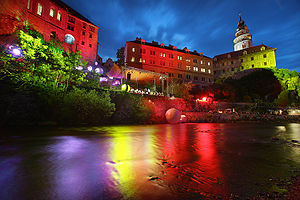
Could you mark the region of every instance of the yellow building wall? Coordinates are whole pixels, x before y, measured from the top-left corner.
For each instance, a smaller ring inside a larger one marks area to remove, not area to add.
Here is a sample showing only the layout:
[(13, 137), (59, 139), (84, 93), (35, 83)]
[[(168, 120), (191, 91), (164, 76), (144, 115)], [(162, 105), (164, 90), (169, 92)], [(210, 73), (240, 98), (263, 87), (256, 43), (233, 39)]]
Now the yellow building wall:
[[(244, 60), (243, 61), (241, 64), (242, 68), (242, 70), (254, 68), (275, 68), (276, 66), (275, 52), (276, 48), (272, 48), (274, 49), (263, 50), (249, 54), (245, 54), (240, 58)], [(264, 56), (265, 54), (265, 58)], [(252, 58), (254, 59), (251, 59)]]

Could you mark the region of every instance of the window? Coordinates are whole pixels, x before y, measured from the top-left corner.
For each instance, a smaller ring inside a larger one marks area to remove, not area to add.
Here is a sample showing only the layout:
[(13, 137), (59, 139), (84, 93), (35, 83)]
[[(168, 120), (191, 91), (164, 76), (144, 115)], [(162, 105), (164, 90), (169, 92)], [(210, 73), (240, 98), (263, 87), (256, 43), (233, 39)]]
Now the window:
[(254, 68), (254, 64), (252, 64), (252, 68)]
[(140, 49), (140, 53), (146, 54), (144, 53), (146, 53), (145, 49)]
[(203, 61), (201, 59), (200, 64), (203, 64)]
[(187, 71), (188, 70), (191, 70), (191, 67), (190, 66), (186, 66)]
[(202, 77), (202, 81), (206, 81), (205, 77)]
[(222, 63), (222, 66), (224, 66), (224, 63)]
[(173, 59), (173, 54), (169, 54), (169, 58)]
[(85, 45), (85, 42), (83, 41), (80, 43), (83, 45)]
[(69, 23), (75, 24), (75, 18), (70, 16), (68, 16), (68, 22), (71, 22)]
[(84, 32), (83, 30), (82, 35), (85, 35), (85, 31)]
[(210, 66), (210, 62), (208, 62), (209, 67)]
[(135, 52), (135, 48), (132, 48), (132, 52)]
[(187, 80), (188, 79), (191, 79), (191, 76), (190, 75), (186, 75)]
[(165, 62), (164, 61), (160, 61), (160, 65), (165, 66)]
[(54, 17), (55, 13), (55, 10), (51, 8), (50, 11), (50, 16), (53, 17)]
[(193, 67), (194, 71), (198, 71), (198, 67)]
[(95, 32), (95, 27), (94, 27), (90, 25), (89, 28), (89, 29), (91, 32)]
[(89, 38), (92, 38), (92, 34), (89, 34)]
[(41, 16), (42, 14), (42, 10), (43, 8), (41, 4), (39, 2), (38, 5), (37, 14)]
[(203, 68), (201, 68), (201, 72), (205, 72), (205, 69)]
[(182, 64), (180, 62), (178, 65), (179, 70), (180, 69), (182, 69)]
[(132, 57), (131, 60), (131, 62), (134, 62), (135, 61), (135, 57)]
[(54, 31), (53, 30), (50, 34), (50, 39), (55, 39), (56, 37), (56, 32)]
[(254, 60), (253, 56), (252, 58), (251, 56), (251, 60)]
[(178, 78), (182, 78), (182, 74), (178, 74)]
[(231, 61), (231, 64), (233, 64), (233, 61)]
[(67, 30), (68, 29), (72, 31), (74, 31), (74, 26), (70, 24), (68, 24), (67, 26)]
[(150, 50), (150, 55), (155, 55), (155, 51)]
[(267, 65), (267, 62), (264, 62), (264, 65)]
[(234, 68), (231, 68), (231, 71), (234, 71)]
[(196, 76), (194, 76), (194, 80), (198, 80), (198, 77)]
[(88, 24), (84, 23), (83, 24), (83, 28), (86, 29), (86, 25)]
[(266, 58), (268, 56), (265, 54), (264, 53), (263, 58)]
[(186, 62), (190, 62), (190, 59), (188, 58), (187, 57)]
[(178, 56), (178, 60), (182, 60), (182, 57), (180, 56)]
[(197, 59), (193, 59), (193, 62), (196, 63), (197, 63)]
[(89, 47), (92, 48), (92, 44), (89, 44)]
[(142, 63), (142, 58), (141, 59), (140, 57), (139, 62)]
[(240, 62), (243, 63), (243, 59), (241, 59)]
[(146, 62), (144, 58), (143, 61), (144, 64)]
[(30, 9), (31, 0), (28, 0), (27, 5), (27, 9)]
[(174, 74), (172, 73), (167, 74), (170, 76), (168, 77), (174, 77)]
[(211, 71), (212, 70), (208, 69), (208, 73), (211, 73)]
[(61, 21), (62, 16), (61, 12), (58, 12), (57, 16), (57, 20)]
[(162, 57), (165, 57), (165, 53), (160, 53), (161, 58)]
[(127, 73), (127, 79), (129, 82), (131, 78), (131, 74), (129, 73)]

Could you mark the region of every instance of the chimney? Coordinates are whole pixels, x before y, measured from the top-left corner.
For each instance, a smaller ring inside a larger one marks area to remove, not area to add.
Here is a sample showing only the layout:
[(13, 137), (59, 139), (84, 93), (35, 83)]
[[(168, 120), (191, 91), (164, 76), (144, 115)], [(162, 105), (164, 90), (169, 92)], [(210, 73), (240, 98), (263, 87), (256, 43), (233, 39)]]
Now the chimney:
[(189, 52), (189, 49), (186, 47), (185, 46), (183, 50), (186, 52)]
[(203, 56), (203, 52), (200, 52), (200, 55)]
[(175, 46), (173, 46), (173, 50), (176, 50), (178, 48)]
[(164, 44), (162, 43), (159, 45), (162, 47), (164, 47)]

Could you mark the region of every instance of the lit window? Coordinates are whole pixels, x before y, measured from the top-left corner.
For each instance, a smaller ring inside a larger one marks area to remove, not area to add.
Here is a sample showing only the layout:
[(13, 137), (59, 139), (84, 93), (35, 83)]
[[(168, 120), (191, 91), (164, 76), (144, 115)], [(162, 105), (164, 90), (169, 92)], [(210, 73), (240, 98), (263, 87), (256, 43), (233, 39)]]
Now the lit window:
[(194, 69), (193, 67), (194, 71), (198, 71), (198, 67), (194, 67)]
[(180, 60), (182, 60), (182, 57), (180, 57)]
[(57, 20), (61, 21), (62, 16), (61, 12), (58, 12), (57, 16)]
[(31, 0), (28, 0), (27, 5), (27, 9), (30, 9)]
[(188, 58), (187, 57), (186, 62), (190, 62), (190, 59)]
[(180, 60), (180, 56), (178, 56), (178, 60)]
[(160, 53), (160, 57), (164, 56), (163, 55), (163, 53)]
[(135, 61), (135, 57), (132, 57), (131, 60), (131, 62), (134, 62)]
[(145, 63), (145, 59), (143, 59), (143, 63)]
[(132, 48), (132, 52), (135, 52), (135, 48)]
[(142, 58), (141, 59), (140, 57), (139, 62), (142, 63)]
[(163, 57), (165, 57), (165, 53), (163, 53)]
[(203, 64), (203, 61), (201, 59), (200, 64)]
[(38, 5), (37, 14), (41, 16), (42, 14), (42, 6), (39, 2)]
[(53, 17), (54, 17), (55, 13), (54, 9), (51, 8), (50, 11), (50, 16)]
[(56, 32), (54, 31), (50, 33), (50, 39), (55, 39), (56, 37)]
[(210, 62), (208, 62), (209, 67), (210, 66)]
[(211, 71), (212, 70), (208, 69), (208, 73), (211, 73)]
[(205, 69), (203, 68), (201, 68), (201, 72), (205, 72)]
[(190, 66), (186, 66), (186, 69), (189, 70), (192, 68)]

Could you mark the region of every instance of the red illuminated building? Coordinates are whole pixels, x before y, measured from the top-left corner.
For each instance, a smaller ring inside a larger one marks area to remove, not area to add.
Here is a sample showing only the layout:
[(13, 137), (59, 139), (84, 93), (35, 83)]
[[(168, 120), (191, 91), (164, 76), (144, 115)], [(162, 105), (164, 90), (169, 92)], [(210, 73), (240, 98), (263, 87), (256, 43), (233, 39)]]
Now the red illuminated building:
[(79, 13), (60, 0), (4, 0), (1, 2), (0, 17), (0, 35), (8, 35), (14, 32), (18, 26), (25, 24), (31, 25), (44, 36), (45, 40), (48, 41), (52, 39), (56, 39), (62, 42), (64, 49), (68, 51), (81, 51), (81, 55), (88, 61), (91, 62), (96, 60), (98, 44), (98, 27), (91, 22)]
[(170, 45), (166, 46), (163, 44), (159, 44), (156, 42), (149, 43), (144, 40), (137, 37), (135, 41), (130, 41), (126, 42), (124, 53), (125, 61), (126, 65), (131, 67), (138, 68), (154, 72), (168, 75), (169, 80), (176, 80), (182, 82), (191, 82), (195, 85), (199, 86), (203, 88), (208, 85), (213, 83), (213, 71), (212, 69), (213, 63), (212, 59), (204, 55), (195, 51), (190, 51), (186, 48), (182, 49), (178, 49), (174, 46)]

